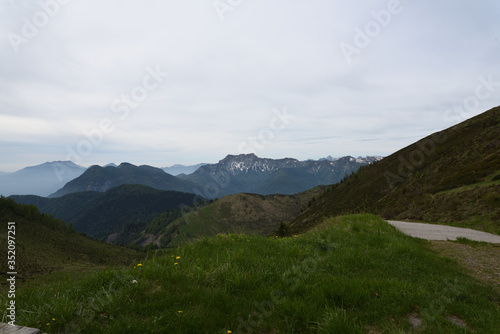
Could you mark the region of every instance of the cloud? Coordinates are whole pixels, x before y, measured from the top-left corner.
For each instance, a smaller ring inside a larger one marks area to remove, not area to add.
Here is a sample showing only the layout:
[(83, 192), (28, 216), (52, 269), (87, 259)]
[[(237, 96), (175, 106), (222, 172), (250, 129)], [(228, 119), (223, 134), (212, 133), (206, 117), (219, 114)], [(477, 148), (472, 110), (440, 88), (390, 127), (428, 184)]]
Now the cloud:
[[(239, 146), (268, 128), (274, 109), (287, 108), (296, 118), (255, 153), (276, 158), (287, 156), (303, 159), (346, 155), (389, 154), (419, 138), (500, 104), (500, 86), (462, 117), (445, 117), (447, 111), (474, 94), (481, 77), (492, 76), (500, 82), (500, 65), (496, 59), (500, 50), (500, 24), (496, 18), (500, 5), (492, 0), (478, 4), (448, 0), (439, 2), (401, 0), (399, 13), (392, 14), (388, 23), (370, 36), (368, 45), (360, 48), (349, 63), (341, 49), (342, 42), (355, 45), (356, 34), (377, 23), (376, 15), (382, 15), (392, 2), (383, 0), (362, 4), (331, 0), (308, 2), (272, 1), (244, 1), (220, 18), (211, 1), (73, 1), (43, 0), (39, 2), (3, 1), (0, 7), (0, 92), (0, 128), (1, 170), (67, 158), (67, 146), (75, 147), (108, 118), (114, 127), (81, 163), (88, 164), (119, 160), (160, 165), (179, 163), (215, 162), (230, 153), (237, 153)], [(142, 85), (148, 69), (158, 67), (170, 74), (124, 117), (113, 111), (113, 103)], [(27, 24), (35, 24), (35, 19), (45, 12), (49, 20), (15, 50), (9, 37), (12, 32), (22, 37)], [(51, 16), (42, 4), (53, 4)], [(11, 147), (24, 148), (15, 154)]]

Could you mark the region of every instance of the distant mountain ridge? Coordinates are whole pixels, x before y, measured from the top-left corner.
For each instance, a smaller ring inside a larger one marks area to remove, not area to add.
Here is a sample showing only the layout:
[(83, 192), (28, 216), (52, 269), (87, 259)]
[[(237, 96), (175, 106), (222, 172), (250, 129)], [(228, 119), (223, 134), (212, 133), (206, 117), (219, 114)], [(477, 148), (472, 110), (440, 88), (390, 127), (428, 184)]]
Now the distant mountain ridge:
[(47, 196), (64, 186), (68, 182), (78, 177), (84, 173), (86, 168), (75, 164), (70, 161), (54, 161), (24, 168), (16, 172), (3, 175), (0, 174), (0, 195), (9, 196), (14, 194), (27, 195), (29, 194), (41, 196)]
[(302, 161), (292, 158), (276, 159), (260, 158), (253, 154), (227, 155), (216, 164), (208, 164), (201, 167), (192, 174), (178, 176), (184, 179), (202, 185), (210, 189), (205, 193), (205, 197), (219, 197), (231, 194), (242, 193), (254, 193), (263, 195), (276, 194), (294, 194), (308, 190), (320, 185), (326, 185), (336, 183), (362, 166), (369, 163), (349, 156), (332, 161), (326, 160), (314, 161), (316, 160)]
[(164, 167), (162, 168), (165, 172), (174, 176), (177, 176), (181, 174), (185, 174), (188, 175), (194, 172), (199, 168), (207, 164), (205, 163), (202, 163), (194, 165), (188, 166), (180, 164), (176, 164), (170, 167)]
[(260, 158), (251, 152), (250, 154), (230, 155), (227, 156), (216, 164), (207, 164), (199, 168), (195, 173), (200, 174), (209, 174), (214, 175), (222, 171), (227, 171), (234, 175), (251, 173), (262, 174), (268, 174), (284, 168), (314, 168), (315, 165), (318, 169), (324, 166), (334, 166), (333, 162), (341, 160), (345, 162), (353, 162), (361, 164), (368, 164), (382, 159), (382, 157), (376, 157), (368, 156), (364, 158), (360, 157), (356, 158), (349, 156), (338, 158), (302, 161), (292, 158), (274, 159), (264, 158)]
[[(366, 157), (359, 156), (356, 158), (354, 158), (350, 156), (347, 156), (354, 159), (356, 159), (357, 162), (361, 163), (365, 163), (370, 164), (378, 161), (383, 159), (385, 157), (381, 156), (364, 156)], [(344, 157), (339, 157), (335, 158), (331, 156), (328, 156), (328, 157), (320, 159), (318, 160), (321, 161), (326, 160), (331, 161), (335, 161), (340, 159)]]
[(251, 153), (252, 154), (229, 155), (227, 156), (216, 164), (209, 164), (199, 168), (195, 173), (201, 175), (205, 174), (214, 175), (222, 171), (226, 171), (231, 172), (232, 175), (245, 174), (249, 173), (262, 174), (270, 173), (283, 168), (291, 168), (298, 167), (301, 163), (296, 159), (289, 158), (279, 159), (258, 158), (255, 154)]
[(86, 191), (102, 192), (122, 184), (141, 184), (161, 190), (170, 190), (194, 193), (210, 198), (219, 198), (226, 195), (240, 193), (254, 193), (264, 195), (277, 193), (294, 194), (322, 185), (337, 183), (345, 176), (355, 171), (361, 166), (378, 161), (381, 157), (348, 157), (301, 161), (291, 158), (276, 159), (260, 158), (253, 154), (227, 155), (216, 164), (200, 164), (191, 166), (175, 165), (171, 167), (158, 168), (145, 165), (137, 166), (124, 162), (118, 166), (112, 163), (108, 164), (103, 167), (96, 165), (86, 168), (77, 165), (70, 161), (56, 161), (26, 168), (14, 173), (0, 174), (0, 195), (31, 195), (56, 197), (71, 193)]
[(89, 168), (79, 177), (69, 182), (56, 192), (50, 195), (50, 197), (57, 197), (72, 193), (88, 191), (104, 192), (112, 188), (125, 184), (136, 184), (148, 186), (160, 190), (171, 190), (183, 192), (191, 192), (195, 185), (166, 173), (162, 169), (144, 165), (142, 166), (136, 166), (129, 163), (123, 163), (116, 167), (109, 166), (107, 167), (93, 166)]

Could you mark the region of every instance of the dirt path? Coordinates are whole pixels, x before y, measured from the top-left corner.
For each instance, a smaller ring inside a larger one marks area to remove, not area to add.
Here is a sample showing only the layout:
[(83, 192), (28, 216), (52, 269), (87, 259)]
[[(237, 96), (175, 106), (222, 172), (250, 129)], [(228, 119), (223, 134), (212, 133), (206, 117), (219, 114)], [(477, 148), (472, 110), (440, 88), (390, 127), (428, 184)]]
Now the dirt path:
[(389, 221), (387, 222), (402, 232), (411, 236), (429, 240), (455, 240), (459, 237), (464, 237), (471, 240), (478, 241), (482, 241), (492, 243), (500, 243), (500, 236), (475, 230), (444, 225), (436, 225), (430, 224), (395, 221)]
[(454, 242), (438, 241), (431, 241), (430, 248), (447, 257), (455, 259), (461, 266), (465, 268), (470, 275), (500, 289), (500, 244), (485, 244), (471, 245)]
[[(461, 228), (443, 225), (437, 225), (396, 221), (389, 221), (387, 222), (404, 233), (414, 237), (431, 240), (430, 248), (447, 257), (455, 259), (461, 266), (465, 268), (470, 275), (496, 288), (500, 289), (500, 236), (488, 233), (465, 228)], [(456, 240), (457, 237), (464, 237), (471, 240), (487, 242), (490, 244), (472, 244), (452, 242), (447, 242), (447, 240)]]

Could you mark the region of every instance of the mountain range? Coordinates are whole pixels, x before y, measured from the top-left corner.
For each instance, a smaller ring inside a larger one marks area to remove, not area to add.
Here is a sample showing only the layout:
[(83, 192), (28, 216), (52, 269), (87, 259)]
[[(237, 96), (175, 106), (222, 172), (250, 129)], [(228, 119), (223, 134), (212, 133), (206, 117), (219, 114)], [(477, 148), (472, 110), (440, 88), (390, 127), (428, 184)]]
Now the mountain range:
[(210, 198), (215, 198), (238, 193), (252, 193), (264, 195), (273, 194), (294, 194), (308, 190), (320, 185), (332, 184), (338, 182), (344, 177), (354, 172), (360, 167), (368, 164), (367, 160), (345, 157), (332, 161), (327, 160), (317, 161), (312, 160), (302, 161), (290, 158), (280, 159), (270, 159), (260, 158), (253, 154), (243, 154), (239, 155), (229, 155), (215, 164), (208, 164), (199, 168), (193, 173), (189, 175), (179, 175), (181, 179), (205, 186), (203, 196)]
[(80, 176), (69, 182), (49, 197), (56, 197), (72, 193), (87, 191), (103, 192), (114, 187), (124, 184), (139, 184), (162, 190), (170, 190), (193, 193), (205, 198), (219, 198), (227, 195), (239, 193), (254, 193), (263, 195), (274, 194), (293, 194), (308, 190), (320, 185), (332, 184), (338, 182), (344, 177), (354, 172), (360, 167), (368, 164), (374, 158), (368, 157), (364, 159), (349, 157), (340, 158), (334, 161), (326, 160), (316, 161), (312, 160), (304, 161), (288, 158), (275, 160), (271, 159), (260, 158), (253, 154), (243, 154), (239, 155), (229, 155), (215, 164), (207, 164), (200, 167), (194, 172), (188, 175), (182, 173), (176, 177), (167, 173), (162, 169), (144, 165), (139, 167), (128, 163), (123, 163), (116, 167), (107, 167), (93, 166), (89, 168)]
[(90, 191), (102, 192), (122, 184), (140, 184), (163, 190), (171, 190), (195, 193), (203, 197), (218, 198), (226, 195), (244, 192), (256, 193), (265, 195), (274, 193), (291, 194), (301, 192), (319, 185), (335, 183), (361, 166), (381, 159), (381, 157), (349, 157), (302, 161), (289, 158), (276, 160), (259, 158), (253, 154), (239, 155), (229, 155), (216, 164), (202, 164), (190, 166), (176, 165), (164, 168), (158, 168), (145, 165), (137, 166), (124, 162), (118, 166), (112, 163), (103, 167), (95, 165), (87, 169), (68, 161), (47, 162), (41, 165), (24, 168), (18, 172), (0, 174), (0, 195), (31, 195), (55, 197), (75, 192)]

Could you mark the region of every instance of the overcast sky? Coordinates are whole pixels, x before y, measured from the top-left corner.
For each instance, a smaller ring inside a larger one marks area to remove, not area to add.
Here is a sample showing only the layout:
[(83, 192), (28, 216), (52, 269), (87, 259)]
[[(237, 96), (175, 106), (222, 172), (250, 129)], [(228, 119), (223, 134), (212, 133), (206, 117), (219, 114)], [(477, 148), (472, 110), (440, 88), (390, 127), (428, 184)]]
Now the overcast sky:
[(81, 165), (128, 162), (163, 167), (178, 163), (216, 162), (229, 154), (250, 153), (269, 158), (317, 159), (328, 156), (388, 155), (427, 135), (455, 124), (500, 104), (500, 2), (496, 0), (343, 1), (325, 0), (151, 0), (147, 1), (113, 0), (104, 1), (52, 0), (30, 1), (0, 0), (0, 171), (14, 171), (23, 167), (56, 160), (71, 160)]

